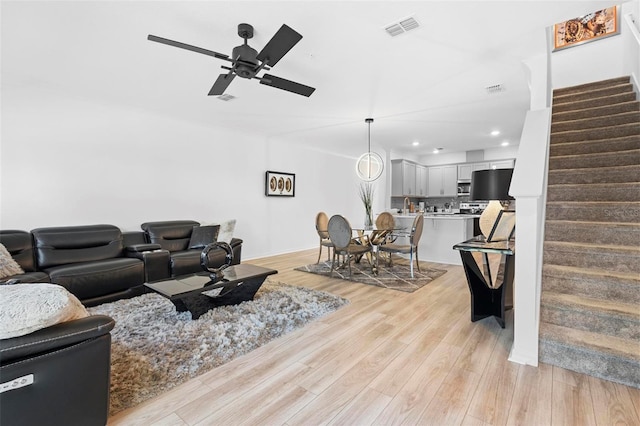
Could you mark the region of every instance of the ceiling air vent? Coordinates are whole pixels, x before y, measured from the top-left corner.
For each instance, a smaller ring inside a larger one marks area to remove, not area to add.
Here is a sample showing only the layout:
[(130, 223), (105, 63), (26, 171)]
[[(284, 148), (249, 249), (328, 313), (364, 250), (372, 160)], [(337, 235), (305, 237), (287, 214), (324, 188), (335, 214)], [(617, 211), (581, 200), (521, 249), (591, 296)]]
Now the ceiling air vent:
[(486, 92), (490, 95), (500, 93), (505, 91), (506, 90), (504, 86), (501, 84), (494, 84), (496, 85), (492, 85), (485, 87)]
[(418, 22), (412, 17), (408, 17), (395, 22), (389, 24), (385, 26), (385, 31), (393, 37), (414, 29), (418, 28), (420, 26)]
[(227, 94), (223, 94), (217, 97), (219, 100), (226, 101), (230, 101), (236, 98), (235, 97), (235, 96)]

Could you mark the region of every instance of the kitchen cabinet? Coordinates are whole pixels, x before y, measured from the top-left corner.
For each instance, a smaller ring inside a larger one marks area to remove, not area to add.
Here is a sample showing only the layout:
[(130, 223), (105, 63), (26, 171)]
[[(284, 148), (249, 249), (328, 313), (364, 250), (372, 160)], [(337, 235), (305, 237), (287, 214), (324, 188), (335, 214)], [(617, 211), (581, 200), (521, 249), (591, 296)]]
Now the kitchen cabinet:
[(490, 162), (490, 169), (512, 168), (514, 167), (514, 160), (512, 159), (508, 159), (510, 160), (506, 160), (494, 161)]
[(447, 166), (438, 166), (428, 167), (428, 187), (427, 196), (432, 197), (453, 197), (457, 196), (457, 181), (458, 177), (457, 172), (458, 170), (456, 165), (449, 165)]
[(514, 159), (508, 159), (506, 160), (499, 160), (477, 163), (472, 163), (472, 171), (492, 169), (509, 168), (514, 168)]
[(473, 170), (472, 165), (473, 164), (468, 163), (466, 164), (459, 164), (458, 167), (458, 175), (457, 177), (458, 181), (467, 181), (471, 180), (471, 175)]
[(416, 164), (405, 160), (392, 160), (392, 196), (413, 196), (417, 195), (416, 180)]
[(426, 197), (428, 192), (428, 169), (426, 166), (416, 165), (416, 195), (423, 197)]

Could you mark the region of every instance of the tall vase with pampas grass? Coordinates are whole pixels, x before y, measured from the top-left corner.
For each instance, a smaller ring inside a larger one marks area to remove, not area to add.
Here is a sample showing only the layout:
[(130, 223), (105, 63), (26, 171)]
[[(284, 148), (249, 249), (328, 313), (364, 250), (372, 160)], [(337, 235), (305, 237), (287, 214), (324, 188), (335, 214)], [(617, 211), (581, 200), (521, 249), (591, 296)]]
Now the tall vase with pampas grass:
[(361, 183), (359, 189), (359, 194), (365, 208), (365, 215), (364, 226), (367, 231), (373, 229), (373, 223), (372, 206), (374, 190), (372, 183)]

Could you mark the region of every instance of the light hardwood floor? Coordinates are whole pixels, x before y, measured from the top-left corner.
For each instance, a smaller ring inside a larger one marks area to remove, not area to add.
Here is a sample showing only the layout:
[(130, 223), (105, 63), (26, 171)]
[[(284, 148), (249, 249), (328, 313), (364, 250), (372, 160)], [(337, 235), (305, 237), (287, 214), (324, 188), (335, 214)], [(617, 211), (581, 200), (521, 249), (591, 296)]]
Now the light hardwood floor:
[(414, 293), (405, 293), (294, 271), (294, 267), (316, 262), (317, 250), (306, 251), (260, 259), (247, 262), (280, 270), (271, 280), (326, 291), (349, 299), (351, 303), (332, 314), (175, 388), (159, 397), (109, 418), (109, 425), (389, 425), (640, 425), (640, 390), (543, 364), (537, 368), (515, 364), (507, 360), (513, 338), (513, 316), (509, 315), (506, 329), (501, 329), (493, 318), (470, 323), (469, 293), (462, 267), (425, 263), (420, 264), (449, 270), (446, 274)]

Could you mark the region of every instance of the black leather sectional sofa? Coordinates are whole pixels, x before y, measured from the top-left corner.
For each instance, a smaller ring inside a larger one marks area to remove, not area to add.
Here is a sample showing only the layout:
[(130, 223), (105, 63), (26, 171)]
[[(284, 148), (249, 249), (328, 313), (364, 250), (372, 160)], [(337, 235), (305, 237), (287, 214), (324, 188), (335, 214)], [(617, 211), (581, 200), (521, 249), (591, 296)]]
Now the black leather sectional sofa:
[[(112, 225), (99, 225), (40, 228), (30, 232), (14, 230), (0, 231), (0, 241), (26, 273), (6, 278), (0, 284), (36, 282), (51, 282), (65, 287), (87, 306), (95, 305), (140, 294), (146, 290), (142, 283), (201, 271), (200, 255), (204, 246), (217, 235), (215, 227), (202, 227), (196, 221), (167, 221), (144, 223), (141, 231), (124, 232)], [(111, 330), (115, 322), (108, 316), (96, 315), (54, 325), (23, 336), (0, 340), (0, 375), (7, 388), (0, 392), (0, 425), (102, 426), (107, 424), (109, 405), (110, 357)], [(222, 248), (209, 251), (209, 265), (216, 268), (226, 262), (226, 253)], [(242, 240), (234, 237), (230, 242), (234, 255), (233, 265), (240, 263)]]
[[(30, 232), (17, 230), (0, 230), (0, 241), (26, 273), (4, 278), (4, 282), (15, 279), (19, 282), (51, 282), (62, 286), (77, 297), (85, 306), (91, 306), (141, 294), (144, 290), (143, 283), (203, 271), (200, 262), (200, 254), (207, 240), (192, 241), (194, 230), (205, 237), (212, 232), (202, 234), (198, 228), (204, 228), (194, 220), (149, 222), (142, 225), (142, 231), (123, 232), (114, 225), (97, 225), (39, 228)], [(209, 251), (209, 263), (213, 268), (224, 264), (226, 252), (220, 248)], [(242, 239), (234, 238), (230, 242), (234, 255), (233, 265), (241, 262)]]

